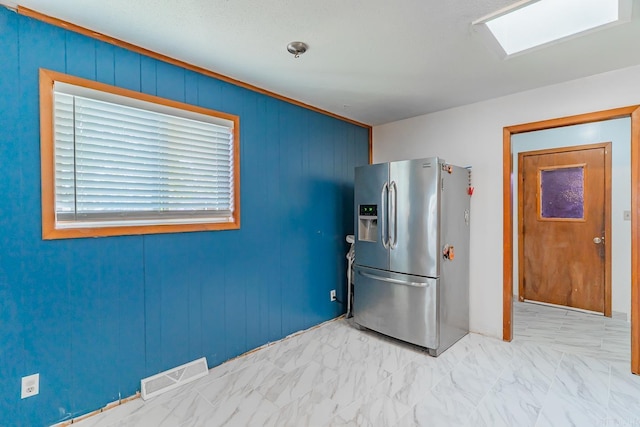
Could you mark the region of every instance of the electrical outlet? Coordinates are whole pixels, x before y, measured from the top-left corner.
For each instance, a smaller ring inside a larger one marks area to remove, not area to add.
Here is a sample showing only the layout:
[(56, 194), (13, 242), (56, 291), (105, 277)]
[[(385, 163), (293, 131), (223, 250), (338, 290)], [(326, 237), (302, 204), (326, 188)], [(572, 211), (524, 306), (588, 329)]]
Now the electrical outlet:
[(330, 301), (334, 302), (335, 300), (336, 302), (336, 290), (331, 290), (330, 293)]
[(39, 393), (39, 374), (33, 374), (33, 375), (22, 377), (21, 397), (22, 399), (34, 396)]

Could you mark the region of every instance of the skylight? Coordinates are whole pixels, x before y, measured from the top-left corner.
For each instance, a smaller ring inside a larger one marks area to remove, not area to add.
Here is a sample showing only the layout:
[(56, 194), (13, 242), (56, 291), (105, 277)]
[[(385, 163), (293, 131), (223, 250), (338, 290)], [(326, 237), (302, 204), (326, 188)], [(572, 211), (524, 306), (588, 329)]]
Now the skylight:
[(519, 2), (505, 10), (502, 10), (474, 22), (474, 24), (485, 24), (498, 42), (506, 54), (510, 55), (566, 38), (630, 18), (631, 0), (541, 0)]

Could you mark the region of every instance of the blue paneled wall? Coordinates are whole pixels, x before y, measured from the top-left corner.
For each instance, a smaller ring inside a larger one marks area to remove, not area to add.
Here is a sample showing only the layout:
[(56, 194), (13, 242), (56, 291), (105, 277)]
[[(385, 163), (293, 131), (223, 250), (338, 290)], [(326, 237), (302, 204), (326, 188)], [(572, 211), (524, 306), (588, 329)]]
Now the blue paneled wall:
[[(0, 8), (0, 245), (0, 426), (36, 426), (58, 422), (99, 408), (112, 401), (135, 394), (142, 378), (205, 355), (213, 366), (253, 348), (342, 314), (342, 305), (329, 302), (329, 289), (337, 288), (342, 300), (345, 284), (345, 235), (353, 231), (353, 167), (368, 163), (368, 130), (318, 113), (55, 27)], [(41, 240), (38, 69), (42, 67), (241, 116), (241, 230), (47, 241)], [(40, 372), (40, 395), (20, 400), (20, 377)]]

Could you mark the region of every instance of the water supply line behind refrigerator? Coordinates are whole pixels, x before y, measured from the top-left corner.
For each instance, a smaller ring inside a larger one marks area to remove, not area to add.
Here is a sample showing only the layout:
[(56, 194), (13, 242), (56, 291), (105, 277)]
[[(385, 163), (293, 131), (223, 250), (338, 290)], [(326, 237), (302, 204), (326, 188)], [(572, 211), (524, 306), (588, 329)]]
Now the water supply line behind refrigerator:
[(348, 262), (347, 275), (347, 285), (348, 283), (347, 292), (347, 307), (346, 318), (352, 317), (351, 308), (352, 310), (352, 276), (353, 264), (355, 260), (355, 242), (354, 235), (346, 235), (346, 241), (351, 245), (349, 250), (346, 256)]

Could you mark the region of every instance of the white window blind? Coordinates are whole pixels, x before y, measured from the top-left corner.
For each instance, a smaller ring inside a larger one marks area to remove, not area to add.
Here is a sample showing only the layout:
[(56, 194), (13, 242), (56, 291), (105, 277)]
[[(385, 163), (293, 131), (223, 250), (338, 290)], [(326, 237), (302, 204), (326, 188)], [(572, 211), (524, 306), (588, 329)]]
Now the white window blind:
[(232, 220), (234, 201), (234, 160), (233, 125), (223, 120), (188, 111), (177, 110), (174, 115), (171, 107), (161, 106), (154, 111), (154, 104), (136, 100), (135, 106), (119, 103), (118, 96), (107, 95), (101, 99), (98, 91), (85, 91), (78, 95), (71, 85), (55, 85), (54, 89), (55, 189), (56, 228), (68, 228), (125, 225), (184, 224), (211, 222), (228, 222)]

